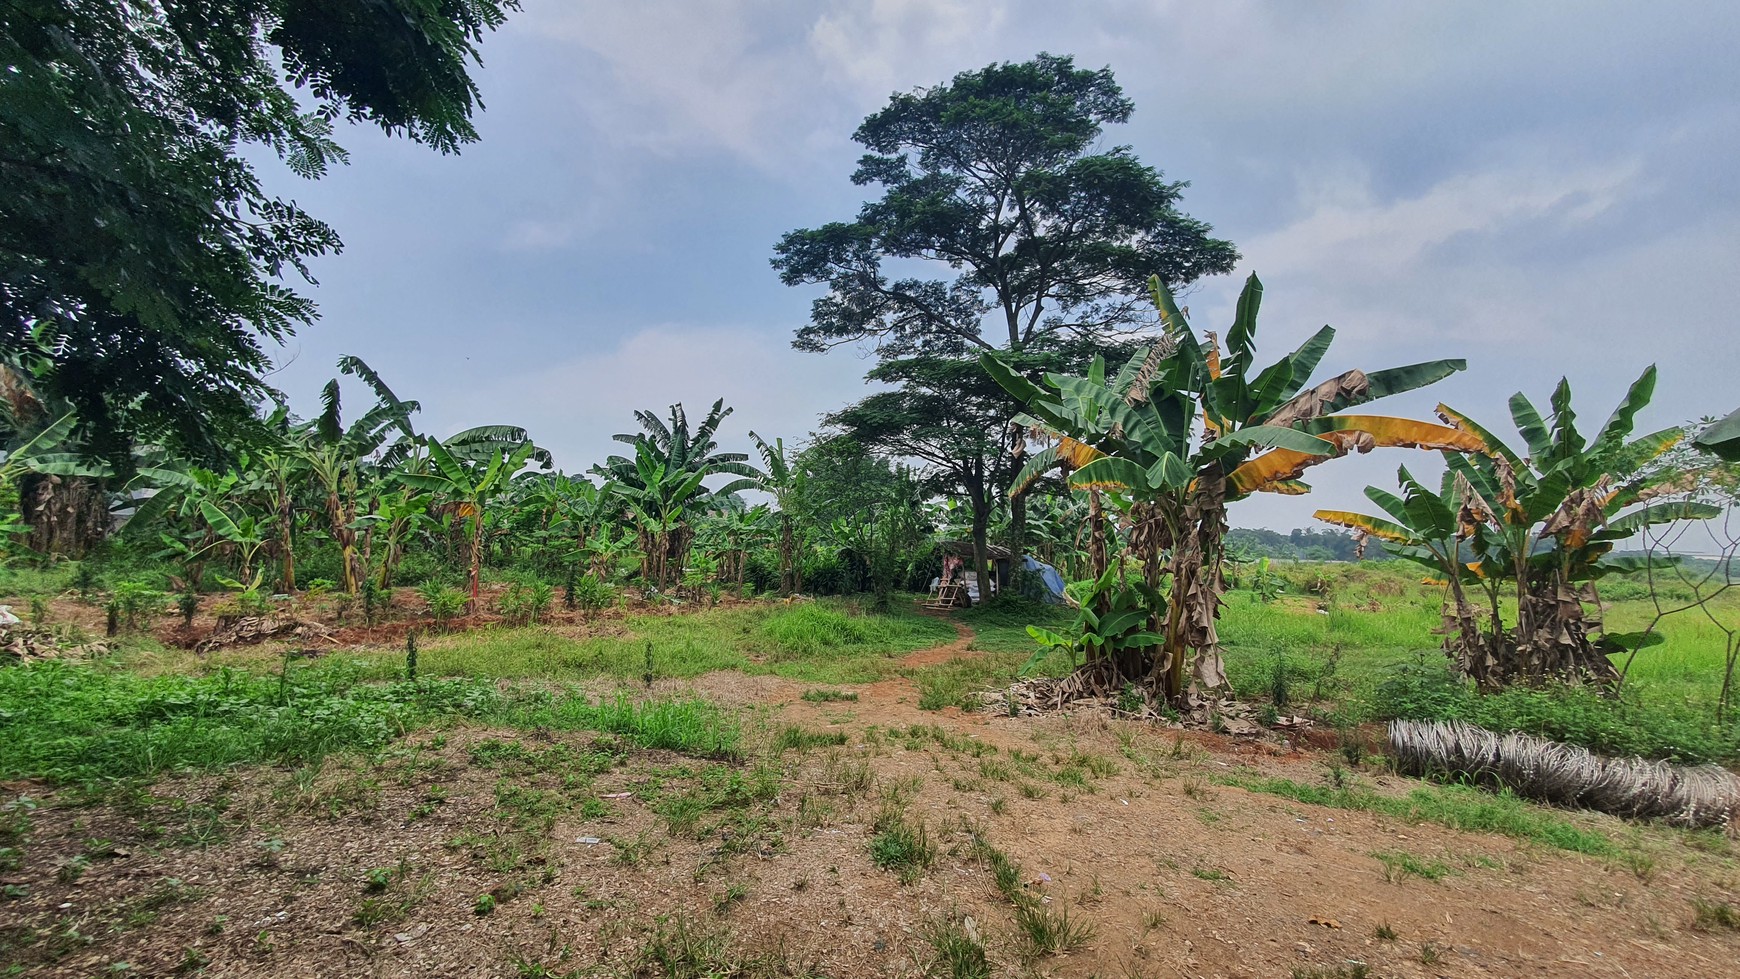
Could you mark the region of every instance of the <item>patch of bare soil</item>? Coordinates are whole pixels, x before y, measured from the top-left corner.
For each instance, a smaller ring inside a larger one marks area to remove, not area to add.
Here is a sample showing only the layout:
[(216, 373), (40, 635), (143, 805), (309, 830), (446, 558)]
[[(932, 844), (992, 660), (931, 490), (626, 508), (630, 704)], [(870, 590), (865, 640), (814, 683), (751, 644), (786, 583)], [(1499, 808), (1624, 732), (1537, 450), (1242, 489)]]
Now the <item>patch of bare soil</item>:
[[(1221, 784), (1226, 775), (1272, 773), (1311, 783), (1352, 776), (1387, 794), (1419, 784), (1380, 772), (1343, 773), (1309, 744), (1275, 744), (1095, 717), (1016, 718), (920, 711), (909, 679), (852, 687), (860, 700), (818, 704), (799, 700), (805, 686), (776, 678), (715, 675), (678, 688), (772, 712), (773, 731), (794, 724), (817, 735), (808, 748), (753, 745), (746, 761), (720, 762), (636, 749), (613, 737), (462, 728), (413, 735), (377, 758), (173, 780), (85, 805), (76, 793), (12, 784), (0, 796), (39, 800), (14, 868), (0, 862), (0, 967), (53, 978), (102, 974), (248, 976), (824, 975), (838, 977), (949, 974), (933, 940), (944, 928), (983, 946), (992, 975), (1253, 977), (1358, 975), (1357, 962), (1373, 976), (1721, 977), (1735, 972), (1740, 933), (1694, 925), (1694, 901), (1733, 903), (1740, 869), (1728, 840), (1633, 826), (1605, 816), (1564, 815), (1627, 845), (1624, 859), (1580, 856), (1508, 838), (1298, 803)], [(902, 866), (890, 832), (920, 830), (932, 857)], [(915, 666), (965, 655), (966, 638), (913, 657)], [(1035, 941), (1062, 921), (1074, 924), (1073, 940)], [(999, 883), (991, 853), (1017, 871)]]

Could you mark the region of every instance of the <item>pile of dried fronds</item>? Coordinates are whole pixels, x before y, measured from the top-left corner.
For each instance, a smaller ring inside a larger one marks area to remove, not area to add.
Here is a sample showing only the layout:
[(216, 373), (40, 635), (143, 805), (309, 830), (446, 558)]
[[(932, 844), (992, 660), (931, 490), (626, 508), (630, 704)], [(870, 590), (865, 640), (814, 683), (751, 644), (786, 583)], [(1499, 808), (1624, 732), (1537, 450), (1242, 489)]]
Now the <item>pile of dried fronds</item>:
[(1677, 825), (1740, 827), (1740, 776), (1716, 765), (1689, 767), (1638, 758), (1607, 758), (1584, 749), (1522, 734), (1499, 735), (1468, 723), (1396, 720), (1389, 724), (1389, 740), (1403, 771), (1419, 774), (1445, 774), (1470, 777), (1480, 782), (1505, 786), (1524, 796), (1563, 806), (1586, 808), (1627, 817), (1660, 818)]
[(1096, 714), (1123, 719), (1166, 723), (1175, 726), (1196, 726), (1232, 734), (1257, 734), (1261, 729), (1254, 721), (1254, 708), (1231, 699), (1204, 703), (1199, 709), (1186, 714), (1167, 709), (1163, 698), (1135, 684), (1120, 684), (1109, 661), (1101, 660), (1060, 677), (1036, 677), (1018, 681), (1003, 690), (980, 693), (982, 709), (989, 713), (1008, 716), (1036, 716), (1055, 713)]
[(89, 658), (105, 655), (108, 651), (107, 645), (101, 642), (78, 642), (74, 637), (44, 629), (15, 626), (0, 631), (0, 665), (12, 663), (25, 663), (52, 659)]
[(226, 646), (255, 643), (270, 639), (318, 639), (336, 643), (329, 629), (320, 623), (279, 614), (261, 616), (245, 616), (221, 627), (195, 646), (195, 651), (201, 653)]

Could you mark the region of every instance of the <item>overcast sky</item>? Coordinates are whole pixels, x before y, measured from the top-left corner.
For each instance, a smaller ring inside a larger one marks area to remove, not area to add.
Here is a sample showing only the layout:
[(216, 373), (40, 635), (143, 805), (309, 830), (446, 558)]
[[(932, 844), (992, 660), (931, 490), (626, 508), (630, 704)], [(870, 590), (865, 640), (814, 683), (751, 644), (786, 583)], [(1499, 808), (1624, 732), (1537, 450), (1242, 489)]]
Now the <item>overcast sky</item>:
[[(971, 2), (953, 0), (532, 1), (483, 45), (481, 142), (452, 157), (360, 129), (341, 134), (353, 162), (312, 185), (273, 170), (273, 187), (335, 225), (347, 247), (315, 266), (322, 319), (280, 352), (277, 382), (306, 414), (340, 354), (358, 354), (423, 408), (419, 426), (439, 436), (479, 423), (520, 423), (572, 473), (611, 452), (610, 434), (632, 429), (632, 410), (684, 402), (696, 415), (719, 396), (737, 409), (722, 433), (727, 447), (747, 448), (746, 431), (797, 439), (816, 428), (818, 416), (862, 395), (866, 361), (849, 350), (803, 355), (789, 346), (818, 290), (782, 287), (767, 261), (782, 232), (853, 217), (865, 194), (847, 179), (860, 150), (849, 134), (892, 93), (944, 82), (957, 72), (1048, 51), (1112, 69), (1137, 111), (1104, 138), (1190, 185), (1183, 206), (1241, 249), (1239, 273), (1200, 284), (1187, 301), (1196, 330), (1224, 330), (1243, 274), (1254, 269), (1267, 285), (1258, 350), (1276, 359), (1325, 322), (1340, 331), (1322, 374), (1457, 355), (1470, 369), (1421, 395), (1384, 403), (1385, 410), (1427, 412), (1440, 399), (1508, 433), (1505, 398), (1522, 389), (1542, 403), (1559, 375), (1571, 378), (1580, 413), (1597, 425), (1645, 364), (1658, 363), (1663, 383), (1643, 423), (1656, 428), (1740, 405), (1740, 345), (1731, 295), (1740, 266), (1740, 3), (1609, 3)], [(1311, 497), (1255, 499), (1232, 510), (1236, 525), (1307, 527), (1312, 509), (1355, 505), (1366, 481), (1390, 485), (1398, 463), (1433, 469), (1423, 453), (1392, 450), (1313, 469)]]

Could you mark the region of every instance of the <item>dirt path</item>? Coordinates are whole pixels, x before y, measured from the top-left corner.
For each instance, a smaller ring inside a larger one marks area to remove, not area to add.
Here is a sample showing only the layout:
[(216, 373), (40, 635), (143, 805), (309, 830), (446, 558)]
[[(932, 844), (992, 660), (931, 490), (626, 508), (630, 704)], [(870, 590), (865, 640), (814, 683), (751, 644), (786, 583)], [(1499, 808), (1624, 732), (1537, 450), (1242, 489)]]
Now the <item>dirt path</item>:
[[(1740, 861), (1733, 843), (1654, 830), (1639, 849), (1592, 857), (1500, 835), (1301, 803), (1224, 784), (1231, 771), (1287, 778), (1312, 787), (1348, 779), (1386, 795), (1403, 796), (1422, 784), (1375, 769), (1346, 771), (1339, 753), (1091, 717), (1008, 718), (948, 709), (920, 710), (914, 677), (905, 675), (856, 687), (858, 702), (811, 704), (798, 699), (800, 685), (771, 697), (784, 721), (846, 732), (855, 750), (868, 755), (881, 783), (922, 785), (907, 807), (935, 827), (968, 820), (1011, 856), (1049, 897), (1095, 923), (1094, 941), (1044, 965), (1054, 975), (1281, 976), (1664, 976), (1715, 977), (1740, 963), (1740, 934), (1695, 923), (1696, 902), (1727, 901), (1740, 889)], [(955, 621), (956, 641), (903, 657), (902, 670), (923, 669), (973, 654), (971, 629)], [(1621, 841), (1639, 841), (1639, 829), (1611, 817), (1555, 812), (1562, 822)], [(1009, 913), (970, 888), (954, 897), (992, 921)], [(872, 731), (904, 730), (898, 748), (883, 747)], [(933, 732), (930, 744), (910, 733), (916, 724)]]

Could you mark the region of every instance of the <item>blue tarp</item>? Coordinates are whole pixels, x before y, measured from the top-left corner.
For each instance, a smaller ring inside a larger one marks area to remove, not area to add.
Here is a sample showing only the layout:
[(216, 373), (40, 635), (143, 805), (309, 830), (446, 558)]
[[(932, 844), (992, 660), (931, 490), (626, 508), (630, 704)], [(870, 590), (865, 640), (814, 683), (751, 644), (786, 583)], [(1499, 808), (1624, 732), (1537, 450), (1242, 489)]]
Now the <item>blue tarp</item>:
[(1043, 586), (1043, 592), (1039, 597), (1048, 604), (1064, 604), (1064, 579), (1055, 567), (1040, 561), (1027, 554), (1023, 559), (1025, 570), (1034, 573)]

